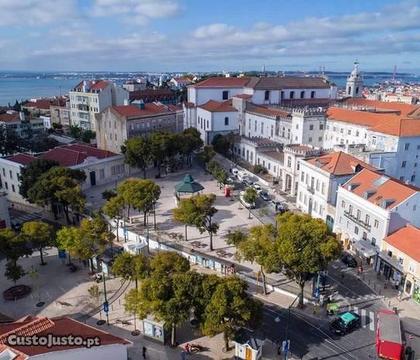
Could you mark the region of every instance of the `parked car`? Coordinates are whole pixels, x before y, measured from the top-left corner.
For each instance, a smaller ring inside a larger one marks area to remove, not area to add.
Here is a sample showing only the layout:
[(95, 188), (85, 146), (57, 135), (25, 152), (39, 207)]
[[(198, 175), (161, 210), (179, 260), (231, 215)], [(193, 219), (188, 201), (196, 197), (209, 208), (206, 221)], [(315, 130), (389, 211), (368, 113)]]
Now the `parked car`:
[(347, 253), (346, 253), (341, 257), (341, 261), (348, 267), (354, 268), (357, 267), (357, 261), (354, 256), (351, 255)]
[(255, 183), (251, 186), (258, 192), (256, 193), (260, 193), (262, 190), (261, 186), (257, 183)]
[(270, 204), (274, 209), (276, 212), (277, 213), (283, 213), (287, 211), (288, 209), (288, 207), (286, 203), (284, 202), (273, 200), (272, 200)]
[(333, 320), (330, 324), (330, 331), (334, 333), (334, 334), (343, 335), (352, 331), (357, 328), (361, 326), (361, 319), (359, 315), (354, 312), (345, 312), (340, 315)]
[(244, 177), (242, 178), (242, 182), (245, 186), (249, 187), (253, 185), (253, 184), (252, 180), (248, 177)]
[(244, 200), (244, 197), (245, 191), (241, 191), (240, 194), (240, 202), (248, 209), (254, 209), (255, 207), (255, 203), (249, 203)]
[(261, 191), (259, 194), (260, 198), (265, 201), (269, 201), (270, 200), (270, 196), (269, 196), (268, 192), (265, 191)]
[(235, 177), (237, 177), (239, 173), (239, 170), (236, 168), (231, 168), (230, 171), (233, 175)]

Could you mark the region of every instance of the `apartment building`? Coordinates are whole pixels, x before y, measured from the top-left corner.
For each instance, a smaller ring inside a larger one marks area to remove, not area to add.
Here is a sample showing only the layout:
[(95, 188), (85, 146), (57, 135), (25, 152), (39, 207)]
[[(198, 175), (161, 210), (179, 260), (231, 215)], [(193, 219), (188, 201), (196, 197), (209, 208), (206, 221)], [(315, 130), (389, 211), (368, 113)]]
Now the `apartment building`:
[(396, 179), (375, 171), (365, 168), (360, 171), (348, 181), (338, 188), (337, 196), (335, 222), (333, 230), (340, 235), (346, 247), (351, 247), (362, 256), (368, 259), (373, 258), (381, 248), (382, 242), (389, 234), (410, 223), (416, 226), (420, 226), (419, 206), (420, 196), (419, 188), (405, 184)]
[(28, 202), (21, 196), (19, 191), (20, 185), (20, 176), (22, 168), (30, 163), (37, 158), (52, 160), (57, 161), (60, 166), (67, 167), (84, 171), (86, 175), (86, 179), (81, 188), (85, 190), (98, 185), (120, 180), (128, 175), (128, 168), (124, 162), (124, 158), (122, 155), (99, 149), (86, 144), (69, 144), (54, 148), (37, 156), (21, 153), (6, 157), (0, 159), (0, 191), (4, 191), (7, 195), (9, 202), (28, 205)]
[(96, 116), (96, 137), (98, 148), (116, 153), (121, 153), (121, 147), (128, 138), (136, 136), (146, 136), (151, 133), (156, 131), (179, 132), (183, 130), (183, 110), (179, 107), (172, 105), (166, 105), (159, 103), (146, 103), (141, 102), (130, 105), (112, 106), (106, 109)]
[(26, 115), (22, 112), (18, 112), (13, 110), (8, 110), (4, 113), (0, 114), (0, 128), (12, 130), (16, 133), (16, 135), (22, 138), (27, 138), (28, 136), (43, 132), (45, 129), (44, 119), (39, 117), (35, 118)]
[(107, 80), (85, 80), (76, 85), (73, 90), (69, 92), (70, 102), (70, 115), (71, 125), (77, 125), (84, 129), (95, 131), (95, 114), (102, 112), (105, 108), (116, 105), (123, 105), (129, 98), (128, 92), (124, 89)]
[(363, 169), (377, 170), (377, 169), (355, 157), (341, 151), (325, 154), (305, 159), (299, 160), (300, 166), (300, 175), (298, 181), (298, 195), (296, 199), (296, 205), (301, 211), (310, 215), (315, 218), (320, 218), (325, 221), (331, 230), (334, 228), (334, 221), (336, 213), (337, 193), (337, 189), (357, 173)]
[(412, 297), (414, 301), (420, 303), (420, 229), (411, 225), (408, 225), (399, 229), (386, 237), (382, 243), (381, 251), (378, 254), (378, 258), (376, 264), (376, 271), (382, 274), (388, 279), (399, 285), (401, 290), (406, 294)]
[(64, 105), (50, 105), (50, 114), (51, 124), (59, 124), (63, 126), (64, 127), (68, 127), (71, 125), (70, 114), (70, 103), (71, 102), (67, 101)]
[(360, 99), (352, 99), (338, 106), (333, 106), (328, 109), (327, 114), (326, 130), (324, 134), (324, 140), (323, 147), (327, 149), (341, 149), (358, 157), (377, 168), (384, 168), (387, 174), (415, 185), (420, 185), (420, 175), (417, 168), (419, 163), (420, 149), (420, 106), (396, 103), (390, 103)]

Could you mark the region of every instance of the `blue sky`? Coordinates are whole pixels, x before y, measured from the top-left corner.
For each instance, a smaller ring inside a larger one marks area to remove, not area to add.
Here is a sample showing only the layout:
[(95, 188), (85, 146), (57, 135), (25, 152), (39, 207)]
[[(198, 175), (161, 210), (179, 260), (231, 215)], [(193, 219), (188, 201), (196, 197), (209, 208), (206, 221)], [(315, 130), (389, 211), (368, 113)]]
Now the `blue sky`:
[(58, 70), (163, 71), (222, 71), (261, 69), (264, 64), (268, 70), (316, 70), (325, 65), (326, 70), (349, 71), (355, 58), (359, 61), (363, 70), (391, 71), (395, 63), (401, 71), (420, 72), (420, 0), (397, 1), (379, 0), (293, 0), (53, 0), (0, 0), (0, 70), (27, 70), (54, 71)]

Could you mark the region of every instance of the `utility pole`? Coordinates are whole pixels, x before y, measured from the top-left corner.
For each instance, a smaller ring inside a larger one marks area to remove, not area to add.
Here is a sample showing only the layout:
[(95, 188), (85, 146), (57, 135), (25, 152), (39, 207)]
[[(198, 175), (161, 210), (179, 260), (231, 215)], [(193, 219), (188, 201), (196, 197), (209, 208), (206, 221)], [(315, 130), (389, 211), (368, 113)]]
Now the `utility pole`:
[(102, 272), (103, 282), (104, 294), (104, 298), (103, 309), (106, 315), (106, 322), (109, 327), (109, 305), (107, 297), (106, 284), (105, 274), (106, 273)]
[(299, 297), (299, 295), (296, 296), (296, 297), (290, 305), (289, 304), (288, 310), (288, 314), (285, 332), (285, 340), (283, 341), (284, 347), (283, 345), (284, 356), (284, 360), (287, 360), (289, 351), (290, 349), (290, 342), (288, 338), (289, 328), (290, 319), (291, 315), (291, 309), (296, 301)]

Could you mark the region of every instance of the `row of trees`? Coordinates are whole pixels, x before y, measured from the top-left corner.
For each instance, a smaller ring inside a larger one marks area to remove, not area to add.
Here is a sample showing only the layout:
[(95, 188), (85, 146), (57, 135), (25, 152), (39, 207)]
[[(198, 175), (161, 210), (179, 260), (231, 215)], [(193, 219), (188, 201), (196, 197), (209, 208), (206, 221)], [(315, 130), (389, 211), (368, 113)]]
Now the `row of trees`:
[(226, 184), (228, 178), (228, 174), (224, 168), (216, 161), (215, 160), (211, 160), (207, 165), (207, 169), (213, 176), (216, 180), (220, 187), (221, 187), (225, 184)]
[(187, 227), (192, 226), (196, 227), (200, 233), (208, 232), (210, 239), (210, 251), (213, 251), (213, 235), (217, 233), (219, 225), (213, 221), (213, 216), (217, 213), (217, 209), (213, 206), (216, 198), (215, 194), (205, 194), (201, 195), (199, 194), (180, 200), (177, 208), (173, 209), (173, 217), (175, 220), (184, 224), (185, 230), (185, 240), (187, 240)]
[(331, 261), (339, 257), (342, 250), (340, 243), (322, 220), (312, 218), (308, 215), (300, 215), (287, 212), (277, 217), (277, 226), (270, 225), (263, 225), (252, 227), (248, 233), (237, 230), (229, 233), (227, 237), (227, 243), (237, 247), (237, 258), (257, 263), (260, 267), (264, 294), (266, 294), (266, 273), (275, 272), (283, 272), (300, 286), (299, 306), (303, 306), (303, 294), (305, 282), (320, 271), (325, 270)]
[(198, 130), (194, 128), (189, 128), (180, 133), (153, 132), (150, 136), (144, 137), (134, 137), (126, 140), (122, 147), (122, 151), (125, 156), (125, 160), (128, 165), (142, 169), (145, 179), (147, 174), (147, 169), (152, 162), (158, 167), (158, 177), (161, 177), (161, 169), (162, 165), (169, 165), (176, 159), (181, 159), (183, 163), (192, 166), (192, 154), (202, 147), (203, 143), (201, 139)]
[(117, 241), (119, 241), (118, 230), (120, 220), (130, 217), (130, 210), (133, 209), (143, 213), (143, 222), (145, 227), (148, 226), (148, 216), (152, 211), (154, 215), (154, 227), (156, 230), (156, 222), (155, 209), (156, 203), (160, 196), (161, 190), (159, 186), (151, 180), (145, 179), (130, 178), (124, 181), (119, 184), (115, 193), (108, 194), (108, 199), (102, 209), (105, 214), (116, 221), (117, 229)]
[[(136, 282), (135, 288), (129, 291), (125, 298), (125, 307), (126, 311), (140, 318), (144, 318), (150, 314), (163, 323), (166, 331), (171, 331), (171, 344), (176, 345), (176, 327), (193, 317), (200, 325), (205, 335), (213, 336), (223, 331), (226, 349), (236, 330), (240, 326), (249, 326), (256, 327), (261, 319), (261, 303), (251, 299), (246, 292), (247, 286), (243, 281), (235, 277), (221, 278), (215, 275), (206, 275), (191, 271), (188, 260), (174, 252), (160, 252), (150, 259), (142, 255), (121, 254), (115, 261), (112, 269), (114, 274)], [(141, 280), (140, 285), (136, 283)]]

